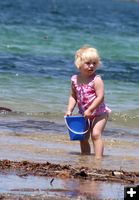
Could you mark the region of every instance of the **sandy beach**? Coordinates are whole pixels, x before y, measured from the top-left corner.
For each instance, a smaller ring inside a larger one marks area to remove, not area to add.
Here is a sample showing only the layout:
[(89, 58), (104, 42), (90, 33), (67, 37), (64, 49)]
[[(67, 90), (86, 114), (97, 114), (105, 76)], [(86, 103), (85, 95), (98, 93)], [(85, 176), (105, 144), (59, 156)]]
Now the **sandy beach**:
[[(14, 132), (12, 129), (11, 132), (3, 129), (0, 133), (1, 137), (0, 144), (1, 157), (0, 166), (0, 177), (2, 181), (0, 185), (0, 190), (1, 198), (7, 199), (47, 199), (102, 199), (115, 198), (119, 199), (124, 197), (124, 187), (130, 185), (134, 186), (139, 184), (139, 173), (138, 169), (139, 157), (138, 148), (139, 144), (138, 140), (134, 140), (134, 142), (127, 137), (128, 133), (124, 139), (124, 132), (121, 140), (121, 135), (117, 136), (117, 132), (113, 133), (112, 137), (108, 133), (112, 128), (109, 130), (109, 124), (104, 133), (105, 153), (102, 160), (95, 160), (93, 152), (93, 148), (91, 155), (80, 155), (79, 141), (70, 141), (67, 129), (64, 123), (44, 121), (18, 121), (18, 126), (20, 126), (20, 131), (17, 130), (17, 120), (15, 124), (12, 121), (12, 127), (16, 127)], [(45, 131), (37, 131), (35, 124), (38, 126), (45, 123)], [(32, 129), (28, 126), (32, 124)]]

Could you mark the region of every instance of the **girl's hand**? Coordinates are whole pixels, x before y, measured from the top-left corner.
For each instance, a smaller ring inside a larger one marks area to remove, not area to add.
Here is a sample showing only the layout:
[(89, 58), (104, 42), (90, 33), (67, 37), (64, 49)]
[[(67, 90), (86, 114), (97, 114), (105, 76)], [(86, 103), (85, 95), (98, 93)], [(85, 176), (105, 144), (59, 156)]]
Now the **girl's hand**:
[(86, 118), (90, 118), (92, 114), (92, 111), (89, 109), (87, 109), (84, 113), (84, 117)]
[(72, 112), (71, 111), (67, 111), (65, 115), (66, 116), (71, 116), (72, 114)]

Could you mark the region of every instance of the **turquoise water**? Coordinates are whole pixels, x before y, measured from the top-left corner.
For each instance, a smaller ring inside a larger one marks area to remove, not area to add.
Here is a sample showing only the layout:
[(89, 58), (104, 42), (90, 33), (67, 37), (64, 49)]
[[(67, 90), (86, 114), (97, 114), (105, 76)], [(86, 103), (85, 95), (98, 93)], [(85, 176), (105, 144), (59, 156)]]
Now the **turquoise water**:
[(79, 1), (71, 0), (64, 3), (64, 0), (49, 0), (47, 1), (43, 0), (37, 1), (29, 0), (25, 2), (18, 0), (7, 0), (0, 2), (0, 7), (1, 11), (0, 16), (0, 106), (12, 109), (14, 113), (1, 113), (2, 120), (12, 121), (24, 118), (25, 119), (36, 117), (38, 119), (45, 118), (54, 121), (60, 120), (63, 124), (63, 116), (66, 109), (70, 87), (70, 77), (77, 72), (74, 63), (74, 52), (84, 44), (89, 44), (95, 47), (99, 50), (102, 60), (103, 66), (98, 71), (104, 80), (105, 86), (105, 98), (107, 103), (112, 110), (110, 119), (111, 123), (119, 127), (119, 125), (122, 132), (122, 127), (134, 128), (135, 130), (139, 128), (138, 122), (139, 118), (139, 76), (139, 36), (138, 38), (139, 27), (138, 23), (139, 19), (139, 3), (132, 1), (112, 0), (99, 1), (95, 0)]

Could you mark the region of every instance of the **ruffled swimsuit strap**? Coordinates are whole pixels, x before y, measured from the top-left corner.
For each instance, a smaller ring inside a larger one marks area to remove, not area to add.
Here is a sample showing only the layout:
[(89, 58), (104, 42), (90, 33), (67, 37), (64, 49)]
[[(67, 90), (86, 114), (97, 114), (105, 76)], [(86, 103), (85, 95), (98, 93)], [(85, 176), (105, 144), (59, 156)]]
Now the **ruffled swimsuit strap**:
[(93, 83), (95, 81), (97, 77), (101, 77), (100, 78), (102, 77), (99, 75), (95, 75), (93, 79)]
[(73, 75), (71, 78), (71, 83), (72, 81), (73, 87), (75, 87), (76, 89), (77, 83), (77, 75)]

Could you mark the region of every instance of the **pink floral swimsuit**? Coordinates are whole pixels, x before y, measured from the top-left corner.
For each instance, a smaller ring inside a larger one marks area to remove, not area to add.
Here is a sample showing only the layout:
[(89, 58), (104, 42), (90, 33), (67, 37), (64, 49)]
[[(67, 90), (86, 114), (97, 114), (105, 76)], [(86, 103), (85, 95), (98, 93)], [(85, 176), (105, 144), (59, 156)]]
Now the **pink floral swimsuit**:
[[(85, 110), (90, 106), (96, 97), (96, 94), (94, 86), (94, 82), (95, 78), (99, 76), (100, 75), (93, 75), (90, 79), (89, 83), (87, 84), (81, 84), (77, 82), (77, 75), (73, 75), (71, 78), (73, 89), (74, 87), (77, 97), (77, 102), (79, 110), (79, 113), (83, 115)], [(111, 110), (106, 106), (104, 102), (102, 102), (92, 113), (92, 118), (91, 116), (92, 121), (96, 116), (102, 115), (102, 114), (111, 112)]]

